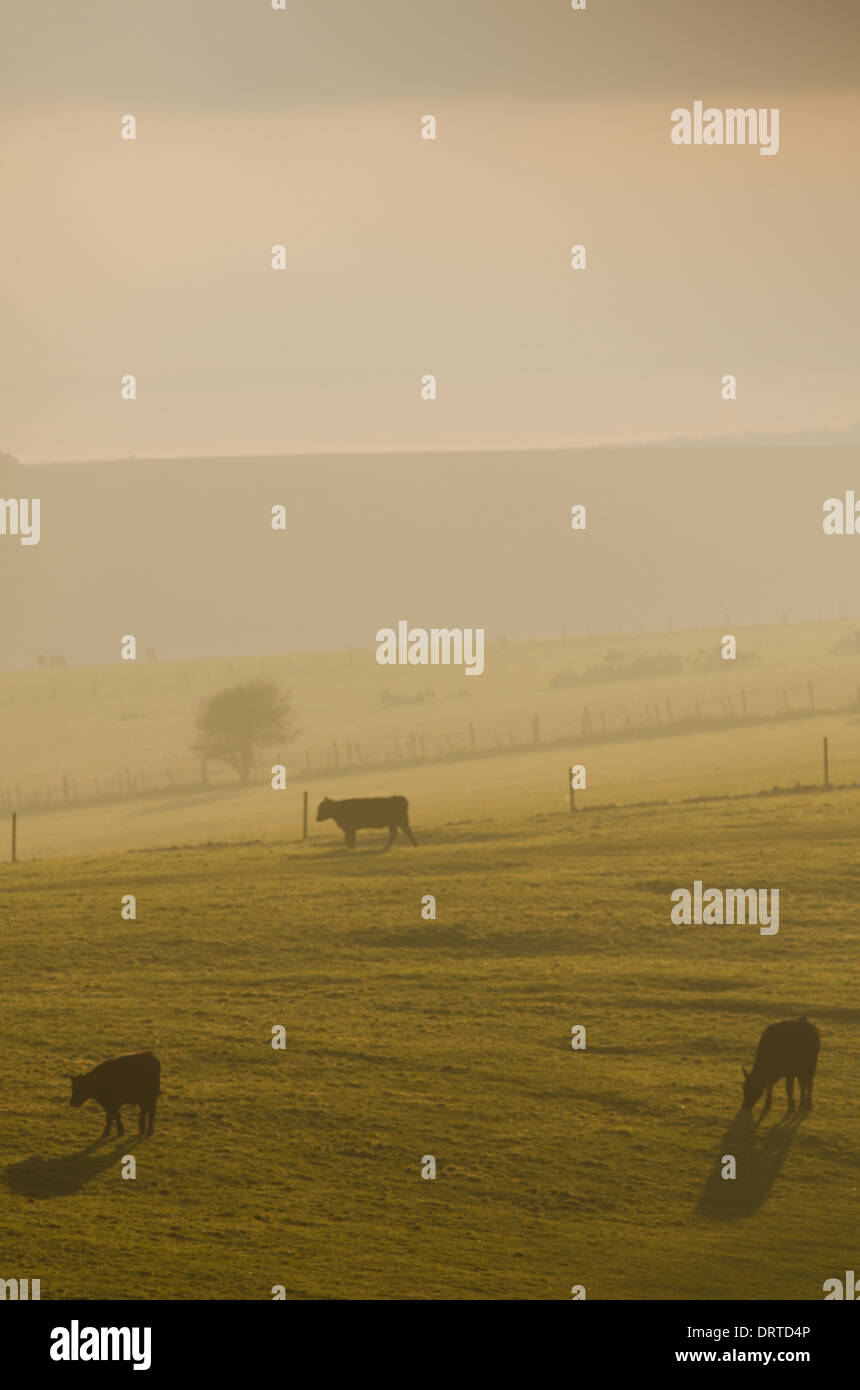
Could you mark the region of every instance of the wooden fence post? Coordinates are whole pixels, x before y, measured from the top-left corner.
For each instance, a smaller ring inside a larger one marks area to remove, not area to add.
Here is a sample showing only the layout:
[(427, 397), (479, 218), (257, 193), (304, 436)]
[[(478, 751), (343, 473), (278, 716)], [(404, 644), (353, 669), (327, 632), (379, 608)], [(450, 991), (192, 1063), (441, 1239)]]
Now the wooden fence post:
[(573, 775), (573, 765), (571, 765), (568, 770), (569, 809), (571, 812), (575, 811), (575, 795), (572, 783)]
[(12, 864), (16, 862), (17, 823), (17, 813), (13, 810), (12, 817), (11, 846), (11, 858)]
[(824, 773), (824, 784), (825, 788), (829, 788), (829, 769), (828, 746), (828, 739), (825, 735), (823, 739), (823, 751)]
[(308, 838), (308, 792), (306, 789), (303, 793), (303, 832), (302, 837), (304, 841)]

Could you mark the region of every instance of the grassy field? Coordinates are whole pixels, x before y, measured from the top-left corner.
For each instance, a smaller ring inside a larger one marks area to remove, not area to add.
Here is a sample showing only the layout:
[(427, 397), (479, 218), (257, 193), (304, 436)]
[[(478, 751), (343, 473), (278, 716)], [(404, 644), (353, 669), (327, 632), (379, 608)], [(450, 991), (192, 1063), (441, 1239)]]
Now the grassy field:
[[(526, 805), (517, 786), (478, 813), (463, 795), (477, 764), (465, 764), (447, 777), (448, 805), (415, 799), (418, 846), (379, 851), (385, 832), (366, 832), (353, 855), (330, 832), (304, 844), (292, 839), (34, 861), (0, 867), (4, 1125), (0, 1131), (1, 1276), (41, 1278), (42, 1297), (265, 1298), (281, 1283), (290, 1298), (562, 1298), (583, 1283), (589, 1298), (822, 1298), (822, 1281), (857, 1265), (852, 1228), (859, 1140), (854, 1057), (858, 792), (565, 813), (560, 804)], [(764, 1024), (806, 1012), (823, 1032), (814, 1111), (785, 1124), (783, 1091), (760, 1126), (739, 1119), (741, 1063), (749, 1064)], [(122, 1051), (153, 1046), (163, 1061), (163, 1092), (153, 1138), (138, 1140), (131, 1110), (125, 1139), (99, 1143), (101, 1111), (69, 1109), (67, 1073)], [(668, 895), (698, 877), (714, 885), (780, 888), (780, 934), (763, 938), (754, 927), (673, 927)], [(647, 744), (651, 756), (678, 753), (661, 787), (695, 794), (708, 769), (704, 737)], [(720, 1180), (720, 1157), (732, 1152), (739, 1162), (736, 1182)], [(138, 921), (120, 920), (120, 897), (136, 894)], [(438, 920), (421, 921), (420, 898), (437, 894)], [(587, 1051), (571, 1051), (570, 1030), (587, 1025)], [(139, 1162), (134, 1183), (119, 1176), (124, 1153)], [(419, 1177), (424, 1154), (438, 1162), (436, 1182)], [(285, 1052), (269, 1045), (275, 1024), (287, 1028)], [(725, 734), (718, 758), (751, 731)], [(526, 763), (512, 757), (491, 764), (509, 774)]]
[[(829, 737), (831, 778), (834, 783), (860, 782), (860, 722), (857, 715), (822, 716), (805, 720), (595, 746), (523, 751), (516, 755), (344, 775), (331, 771), (302, 779), (310, 797), (310, 838), (326, 841), (336, 832), (330, 823), (318, 826), (313, 819), (317, 802), (325, 795), (337, 797), (406, 794), (418, 825), (439, 823), (452, 816), (524, 818), (567, 809), (567, 765), (581, 758), (587, 768), (588, 790), (576, 794), (579, 806), (749, 794), (776, 786), (810, 785), (822, 781), (822, 736)], [(113, 804), (31, 813), (25, 809), (18, 817), (18, 852), (20, 859), (193, 844), (205, 841), (291, 840), (302, 835), (302, 783), (275, 792), (267, 781), (243, 786), (226, 782), (209, 790), (193, 789), (169, 798), (129, 799)], [(4, 825), (3, 854), (8, 855), (8, 813), (0, 821)]]

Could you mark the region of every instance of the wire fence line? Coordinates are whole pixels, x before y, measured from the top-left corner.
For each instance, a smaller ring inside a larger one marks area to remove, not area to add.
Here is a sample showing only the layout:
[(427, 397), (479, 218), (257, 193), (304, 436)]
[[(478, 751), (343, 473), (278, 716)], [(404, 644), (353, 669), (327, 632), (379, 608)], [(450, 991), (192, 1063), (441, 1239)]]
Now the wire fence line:
[[(253, 783), (269, 781), (273, 765), (283, 766), (289, 782), (353, 774), (565, 748), (579, 757), (588, 746), (656, 738), (860, 712), (860, 685), (843, 691), (843, 702), (819, 708), (812, 681), (791, 686), (743, 688), (708, 698), (664, 696), (636, 702), (602, 698), (579, 704), (586, 692), (578, 687), (576, 712), (522, 715), (484, 724), (452, 716), (442, 721), (429, 719), (407, 732), (376, 734), (359, 739), (338, 738), (312, 747), (257, 750), (250, 769)], [(41, 778), (28, 783), (0, 775), (0, 809), (54, 810), (153, 797), (167, 797), (243, 786), (229, 766), (190, 755), (168, 767), (124, 765), (61, 771), (54, 781)]]

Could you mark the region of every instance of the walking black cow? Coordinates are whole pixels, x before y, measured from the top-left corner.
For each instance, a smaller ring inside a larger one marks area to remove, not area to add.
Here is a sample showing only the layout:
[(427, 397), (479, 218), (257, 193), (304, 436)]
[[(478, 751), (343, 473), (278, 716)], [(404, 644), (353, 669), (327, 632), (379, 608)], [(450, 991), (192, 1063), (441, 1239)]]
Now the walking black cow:
[(402, 830), (412, 843), (416, 845), (408, 820), (408, 800), (401, 795), (381, 798), (360, 798), (337, 801), (326, 797), (319, 805), (316, 821), (331, 819), (344, 831), (347, 845), (354, 848), (357, 829), (388, 827), (390, 837), (385, 847), (389, 847), (395, 840), (398, 829)]
[(151, 1051), (121, 1056), (105, 1061), (84, 1075), (71, 1077), (72, 1089), (70, 1106), (79, 1107), (88, 1099), (94, 1099), (106, 1111), (106, 1122), (102, 1137), (108, 1137), (115, 1120), (118, 1136), (124, 1133), (119, 1108), (126, 1103), (140, 1106), (139, 1129), (142, 1135), (148, 1118), (147, 1134), (153, 1134), (156, 1101), (160, 1091), (161, 1064)]
[(820, 1043), (818, 1028), (805, 1017), (795, 1020), (781, 1021), (768, 1026), (762, 1033), (751, 1074), (743, 1067), (744, 1085), (743, 1109), (752, 1110), (766, 1086), (767, 1096), (762, 1115), (770, 1109), (773, 1083), (785, 1076), (789, 1112), (794, 1110), (794, 1080), (799, 1079), (802, 1105), (811, 1108), (813, 1079), (815, 1074)]

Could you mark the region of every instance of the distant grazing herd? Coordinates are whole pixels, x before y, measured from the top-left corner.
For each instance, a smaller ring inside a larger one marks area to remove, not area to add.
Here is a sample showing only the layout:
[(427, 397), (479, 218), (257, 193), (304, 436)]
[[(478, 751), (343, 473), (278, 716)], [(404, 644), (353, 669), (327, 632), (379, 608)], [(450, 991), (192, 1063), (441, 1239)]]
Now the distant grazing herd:
[[(743, 1068), (743, 1109), (750, 1112), (766, 1088), (767, 1094), (762, 1116), (770, 1110), (773, 1084), (785, 1077), (789, 1113), (795, 1110), (794, 1083), (799, 1082), (801, 1108), (812, 1108), (812, 1090), (820, 1044), (819, 1029), (805, 1017), (771, 1024), (762, 1032), (751, 1073)], [(103, 1138), (109, 1137), (113, 1123), (119, 1136), (124, 1133), (120, 1113), (122, 1105), (139, 1105), (139, 1133), (153, 1134), (156, 1102), (160, 1091), (161, 1064), (151, 1051), (108, 1059), (85, 1074), (71, 1077), (72, 1091), (70, 1106), (79, 1107), (87, 1100), (93, 1099), (106, 1111)], [(344, 833), (347, 845), (353, 848), (358, 829), (387, 828), (389, 832), (388, 849), (400, 829), (416, 845), (408, 820), (408, 801), (402, 796), (359, 798), (338, 801), (326, 798), (319, 804), (316, 821), (333, 820)]]
[[(752, 1071), (744, 1070), (743, 1110), (750, 1111), (767, 1088), (767, 1095), (762, 1117), (770, 1110), (772, 1088), (776, 1081), (785, 1078), (789, 1113), (794, 1111), (794, 1081), (799, 1080), (801, 1107), (812, 1108), (812, 1089), (820, 1043), (819, 1030), (807, 1018), (773, 1023), (765, 1028), (759, 1043)], [(156, 1101), (160, 1091), (161, 1064), (151, 1051), (117, 1057), (106, 1061), (84, 1075), (71, 1077), (72, 1089), (70, 1106), (79, 1107), (88, 1099), (93, 1099), (105, 1110), (106, 1118), (102, 1138), (109, 1137), (113, 1123), (119, 1137), (124, 1133), (119, 1110), (125, 1104), (139, 1105), (139, 1133), (153, 1134)]]
[[(815, 1024), (808, 1019), (786, 1019), (781, 1023), (770, 1023), (761, 1035), (751, 1073), (743, 1068), (743, 1109), (750, 1112), (767, 1086), (767, 1097), (761, 1116), (771, 1109), (771, 1092), (775, 1082), (784, 1078), (789, 1111), (795, 1110), (795, 1080), (800, 1082), (800, 1106), (813, 1107), (813, 1085), (821, 1039)], [(101, 1139), (110, 1136), (111, 1126), (115, 1124), (118, 1136), (125, 1133), (119, 1113), (122, 1105), (140, 1105), (140, 1133), (152, 1133), (157, 1099), (161, 1089), (161, 1062), (150, 1052), (133, 1052), (125, 1056), (115, 1056), (82, 1076), (72, 1076), (72, 1097), (68, 1104), (78, 1106), (87, 1101), (97, 1101), (105, 1113)], [(392, 801), (403, 801), (402, 796), (393, 796)]]

